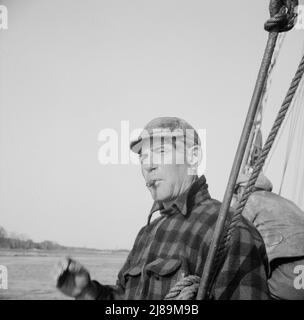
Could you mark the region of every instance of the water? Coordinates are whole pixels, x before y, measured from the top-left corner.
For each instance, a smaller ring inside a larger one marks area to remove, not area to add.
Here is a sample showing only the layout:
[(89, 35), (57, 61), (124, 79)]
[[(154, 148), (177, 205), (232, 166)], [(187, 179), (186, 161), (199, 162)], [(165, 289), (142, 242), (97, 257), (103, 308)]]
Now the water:
[(0, 265), (6, 266), (8, 270), (8, 290), (0, 289), (0, 299), (19, 299), (37, 300), (70, 299), (58, 291), (55, 286), (54, 275), (54, 267), (64, 256), (68, 255), (83, 264), (89, 271), (92, 279), (96, 280), (103, 284), (115, 284), (118, 272), (125, 261), (127, 256), (126, 252), (73, 252), (34, 252), (32, 251), (22, 252), (11, 251), (0, 251)]

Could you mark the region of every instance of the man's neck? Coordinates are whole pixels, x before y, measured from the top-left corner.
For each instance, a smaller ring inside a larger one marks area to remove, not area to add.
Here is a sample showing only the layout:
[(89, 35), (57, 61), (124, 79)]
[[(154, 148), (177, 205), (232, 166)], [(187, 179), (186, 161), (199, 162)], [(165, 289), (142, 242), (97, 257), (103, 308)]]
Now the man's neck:
[(179, 199), (186, 197), (186, 195), (194, 182), (197, 180), (197, 176), (195, 175), (193, 175), (191, 180), (187, 183), (185, 187), (184, 187), (182, 192), (180, 192), (180, 194), (174, 198), (167, 201), (163, 202), (162, 203), (165, 209), (170, 208), (174, 202), (175, 203)]

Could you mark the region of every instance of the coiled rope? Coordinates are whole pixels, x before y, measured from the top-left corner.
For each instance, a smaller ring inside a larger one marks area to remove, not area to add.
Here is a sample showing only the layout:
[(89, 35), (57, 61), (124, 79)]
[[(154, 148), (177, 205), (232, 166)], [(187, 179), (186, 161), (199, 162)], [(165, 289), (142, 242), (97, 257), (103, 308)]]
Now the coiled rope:
[(195, 275), (190, 275), (177, 282), (174, 287), (172, 287), (168, 294), (165, 296), (164, 300), (194, 300), (196, 296), (199, 287), (200, 281), (200, 277)]

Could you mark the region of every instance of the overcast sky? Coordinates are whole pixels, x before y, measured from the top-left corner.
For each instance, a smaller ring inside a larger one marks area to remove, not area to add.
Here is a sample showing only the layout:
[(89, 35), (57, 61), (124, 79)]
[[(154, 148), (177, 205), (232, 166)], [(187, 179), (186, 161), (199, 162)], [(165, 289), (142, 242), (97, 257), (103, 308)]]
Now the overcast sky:
[[(63, 0), (10, 0), (0, 2), (8, 7), (8, 30), (0, 30), (0, 224), (10, 231), (26, 234), (37, 242), (47, 239), (67, 245), (101, 248), (130, 248), (140, 227), (145, 224), (152, 202), (137, 164), (102, 165), (98, 160), (98, 153), (102, 144), (98, 139), (100, 132), (107, 128), (116, 130), (121, 147), (120, 126), (123, 120), (129, 121), (130, 130), (141, 128), (151, 119), (158, 116), (177, 116), (185, 119), (197, 129), (206, 129), (206, 176), (212, 197), (222, 200), (239, 138), (247, 111), (267, 38), (263, 25), (268, 17), (268, 0), (209, 1), (193, 0)], [(267, 133), (299, 62), (303, 48), (304, 30), (292, 30), (285, 40), (273, 78), (268, 107), (265, 112), (263, 132)], [(277, 191), (281, 170), (280, 160), (286, 155), (279, 149), (269, 167), (269, 175)]]

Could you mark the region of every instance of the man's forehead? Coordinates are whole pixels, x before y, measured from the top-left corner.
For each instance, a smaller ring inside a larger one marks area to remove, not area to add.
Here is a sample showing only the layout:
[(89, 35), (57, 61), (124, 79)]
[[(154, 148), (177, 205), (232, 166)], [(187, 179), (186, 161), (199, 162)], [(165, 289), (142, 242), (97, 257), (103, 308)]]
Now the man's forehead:
[(154, 150), (161, 147), (179, 147), (180, 145), (182, 146), (184, 142), (184, 139), (177, 137), (179, 138), (173, 137), (154, 137), (152, 138), (143, 140), (142, 145), (141, 152), (149, 151), (150, 150)]

